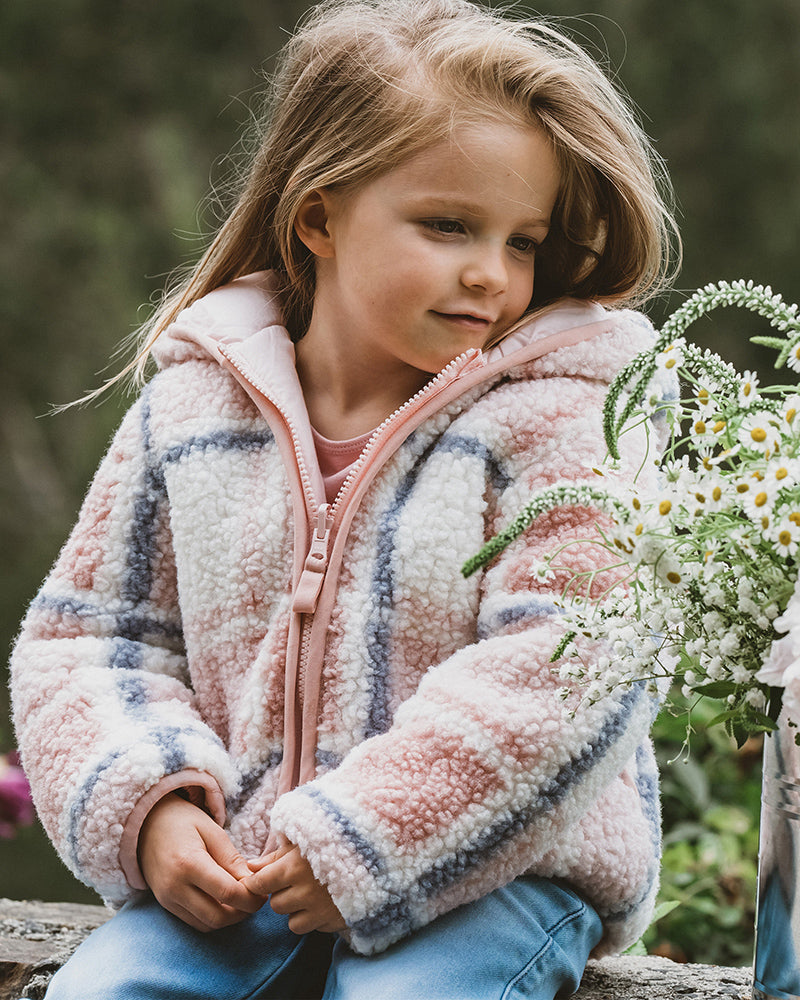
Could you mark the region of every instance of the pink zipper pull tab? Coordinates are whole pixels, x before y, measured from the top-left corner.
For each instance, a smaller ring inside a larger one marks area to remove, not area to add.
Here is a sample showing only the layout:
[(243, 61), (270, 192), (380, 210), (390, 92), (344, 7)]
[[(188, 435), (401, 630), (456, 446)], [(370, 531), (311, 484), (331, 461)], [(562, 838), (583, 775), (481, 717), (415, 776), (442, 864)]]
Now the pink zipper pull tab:
[(470, 348), (463, 356), (463, 360), (460, 365), (457, 372), (457, 377), (461, 377), (465, 374), (485, 367), (486, 361), (486, 356), (481, 350), (474, 348)]
[(312, 533), (311, 544), (302, 572), (293, 596), (293, 612), (308, 614), (314, 613), (323, 582), (328, 562), (328, 548), (333, 520), (329, 513), (329, 504), (323, 504), (318, 508), (316, 525)]

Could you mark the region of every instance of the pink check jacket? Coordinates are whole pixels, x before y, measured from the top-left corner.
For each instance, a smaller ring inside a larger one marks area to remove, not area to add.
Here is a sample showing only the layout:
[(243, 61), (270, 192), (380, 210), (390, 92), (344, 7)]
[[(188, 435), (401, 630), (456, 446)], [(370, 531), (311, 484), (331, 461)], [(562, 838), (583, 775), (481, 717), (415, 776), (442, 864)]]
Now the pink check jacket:
[[(564, 506), (539, 519), (485, 571), (464, 579), (460, 568), (542, 485), (592, 480), (605, 454), (600, 412), (610, 378), (654, 337), (644, 316), (568, 299), (524, 322), (495, 350), (463, 354), (377, 430), (333, 504), (327, 505), (294, 363), (294, 348), (280, 321), (268, 274), (262, 272), (215, 291), (185, 310), (157, 344), (159, 371), (124, 419), (87, 495), (76, 527), (27, 615), (11, 663), (17, 737), (41, 819), (68, 867), (116, 907), (146, 887), (136, 861), (137, 830), (152, 804), (173, 788), (186, 788), (226, 829), (245, 857), (256, 857), (281, 834), (298, 844), (347, 922), (346, 938), (359, 953), (375, 953), (443, 913), (529, 872), (568, 882), (596, 907), (606, 928), (598, 953), (620, 950), (636, 939), (650, 920), (659, 871), (660, 829), (656, 768), (648, 735), (656, 707), (643, 689), (622, 690), (566, 720), (553, 667), (562, 580), (543, 580), (536, 571), (543, 554), (572, 539), (563, 557), (579, 570), (601, 562), (595, 510)], [(624, 436), (628, 469), (641, 467), (645, 436)]]

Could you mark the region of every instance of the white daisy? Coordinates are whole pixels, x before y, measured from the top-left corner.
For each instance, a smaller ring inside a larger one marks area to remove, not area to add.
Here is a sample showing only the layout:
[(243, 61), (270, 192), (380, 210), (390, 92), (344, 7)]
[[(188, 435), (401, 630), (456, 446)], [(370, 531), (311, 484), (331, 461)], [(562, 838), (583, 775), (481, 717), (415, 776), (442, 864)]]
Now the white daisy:
[(765, 481), (776, 486), (780, 490), (794, 485), (800, 482), (800, 462), (796, 459), (777, 456), (770, 459), (764, 471)]
[(800, 372), (800, 338), (792, 346), (789, 352), (786, 362), (789, 368), (796, 372)]
[(738, 397), (740, 406), (747, 408), (753, 405), (759, 398), (758, 388), (759, 384), (759, 379), (752, 371), (745, 371), (740, 382)]
[(750, 476), (749, 481), (749, 490), (741, 496), (742, 508), (748, 518), (759, 525), (766, 517), (768, 522), (766, 527), (768, 528), (772, 518), (774, 500), (778, 492), (778, 488), (773, 481), (769, 481), (758, 476)]
[(683, 364), (684, 356), (681, 347), (680, 342), (677, 341), (660, 351), (656, 357), (657, 368), (664, 370), (669, 371), (675, 370)]
[(788, 518), (784, 518), (777, 524), (773, 527), (772, 538), (774, 547), (776, 552), (783, 557), (787, 557), (794, 556), (797, 551), (800, 540), (800, 525)]
[(743, 420), (739, 428), (738, 439), (743, 447), (768, 455), (772, 454), (780, 442), (780, 434), (776, 426), (776, 416), (768, 411), (756, 411), (747, 415)]
[(800, 411), (800, 396), (794, 395), (786, 398), (782, 402), (782, 417), (784, 422), (796, 433), (800, 429), (800, 420), (796, 419)]
[(718, 387), (711, 383), (707, 383), (697, 387), (694, 396), (694, 404), (697, 408), (698, 415), (706, 420), (712, 419), (718, 411), (718, 405), (716, 397), (718, 391)]

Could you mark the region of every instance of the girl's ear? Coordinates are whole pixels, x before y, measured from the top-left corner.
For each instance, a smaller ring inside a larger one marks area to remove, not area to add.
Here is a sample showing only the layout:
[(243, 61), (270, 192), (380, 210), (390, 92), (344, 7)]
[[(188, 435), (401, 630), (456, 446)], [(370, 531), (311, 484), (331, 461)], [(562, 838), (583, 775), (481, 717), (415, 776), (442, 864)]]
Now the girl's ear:
[(294, 229), (298, 237), (307, 248), (317, 257), (329, 258), (333, 256), (333, 242), (328, 226), (330, 203), (329, 193), (323, 189), (315, 189), (306, 196), (301, 204), (294, 221)]

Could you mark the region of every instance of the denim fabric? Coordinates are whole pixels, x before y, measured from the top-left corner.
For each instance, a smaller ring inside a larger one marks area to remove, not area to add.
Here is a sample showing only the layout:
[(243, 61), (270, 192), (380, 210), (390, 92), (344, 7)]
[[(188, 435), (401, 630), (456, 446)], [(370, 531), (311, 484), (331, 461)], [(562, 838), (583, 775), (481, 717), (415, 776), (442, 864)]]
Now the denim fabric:
[(577, 989), (589, 953), (602, 934), (599, 916), (569, 889), (540, 878), (521, 878), (477, 901), (454, 910), (378, 955), (366, 957), (355, 954), (336, 936), (316, 933), (299, 938), (288, 929), (286, 918), (275, 915), (268, 906), (238, 925), (203, 936), (166, 912), (148, 895), (126, 906), (117, 916), (94, 932), (52, 981), (47, 1000), (327, 1000), (546, 1000), (569, 995)]
[(779, 874), (776, 870), (768, 880), (759, 907), (754, 976), (754, 995), (777, 1000), (795, 1000), (800, 994), (800, 979), (790, 903), (781, 883)]

